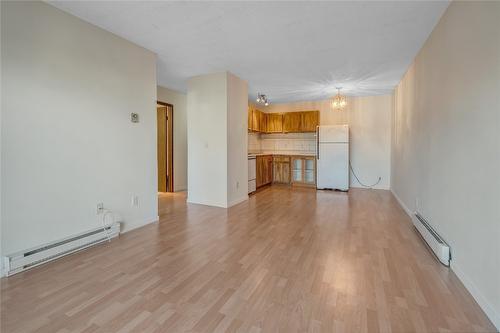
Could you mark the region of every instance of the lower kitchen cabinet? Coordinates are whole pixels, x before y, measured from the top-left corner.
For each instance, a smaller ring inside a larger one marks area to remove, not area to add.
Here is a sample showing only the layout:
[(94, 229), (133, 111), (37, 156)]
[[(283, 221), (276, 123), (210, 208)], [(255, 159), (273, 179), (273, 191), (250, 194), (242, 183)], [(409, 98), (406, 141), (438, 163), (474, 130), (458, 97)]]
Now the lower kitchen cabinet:
[(316, 182), (316, 160), (314, 156), (300, 156), (278, 155), (262, 155), (256, 157), (256, 187), (258, 188), (272, 183), (279, 184), (287, 184), (307, 186), (315, 186)]
[(258, 188), (265, 185), (272, 183), (273, 179), (273, 159), (272, 155), (264, 155), (256, 157), (256, 187)]
[(292, 184), (296, 185), (315, 186), (316, 182), (316, 160), (314, 156), (292, 156), (292, 178), (291, 180)]
[(273, 183), (288, 184), (290, 184), (290, 156), (284, 156), (276, 155), (274, 156), (273, 157)]

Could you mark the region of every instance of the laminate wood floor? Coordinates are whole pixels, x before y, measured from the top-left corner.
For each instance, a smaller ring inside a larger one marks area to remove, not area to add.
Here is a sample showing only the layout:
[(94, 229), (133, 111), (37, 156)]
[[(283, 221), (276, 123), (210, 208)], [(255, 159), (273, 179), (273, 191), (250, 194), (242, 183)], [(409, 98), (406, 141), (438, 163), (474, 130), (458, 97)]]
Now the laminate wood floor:
[(495, 329), (453, 273), (434, 259), (412, 228), (410, 221), (389, 191), (352, 189), (349, 194), (282, 187), (269, 187), (250, 197), (248, 201), (227, 210), (185, 203), (184, 194), (166, 194), (160, 196), (160, 222), (127, 233), (110, 243), (93, 248), (26, 272), (1, 280), (1, 332), (304, 332), (491, 332)]

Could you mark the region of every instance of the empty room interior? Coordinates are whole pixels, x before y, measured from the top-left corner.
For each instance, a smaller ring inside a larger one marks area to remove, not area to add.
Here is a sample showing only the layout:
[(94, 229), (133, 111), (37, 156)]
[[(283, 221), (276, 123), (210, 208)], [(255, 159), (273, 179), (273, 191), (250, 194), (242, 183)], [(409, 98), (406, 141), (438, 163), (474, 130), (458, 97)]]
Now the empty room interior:
[(221, 332), (381, 332), (500, 332), (500, 1), (49, 1), (1, 1), (0, 223), (0, 333)]

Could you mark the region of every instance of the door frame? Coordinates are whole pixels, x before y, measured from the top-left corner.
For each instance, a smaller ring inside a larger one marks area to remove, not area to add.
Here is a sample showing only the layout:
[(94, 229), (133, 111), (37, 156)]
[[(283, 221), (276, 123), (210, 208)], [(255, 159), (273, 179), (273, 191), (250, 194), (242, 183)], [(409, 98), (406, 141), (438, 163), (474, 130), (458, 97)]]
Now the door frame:
[(173, 159), (174, 155), (173, 144), (173, 132), (174, 108), (173, 104), (162, 102), (157, 100), (157, 105), (161, 105), (167, 107), (166, 123), (167, 133), (167, 178), (168, 176), (167, 185), (167, 192), (174, 192), (174, 166)]

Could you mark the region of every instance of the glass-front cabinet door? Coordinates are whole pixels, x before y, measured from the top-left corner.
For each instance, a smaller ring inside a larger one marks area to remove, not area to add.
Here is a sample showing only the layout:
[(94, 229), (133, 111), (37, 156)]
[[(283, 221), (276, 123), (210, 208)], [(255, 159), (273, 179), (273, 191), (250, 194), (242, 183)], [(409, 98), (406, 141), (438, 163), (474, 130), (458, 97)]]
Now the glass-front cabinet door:
[(313, 158), (306, 158), (303, 160), (304, 164), (304, 182), (310, 184), (315, 184), (315, 159)]
[(315, 160), (315, 156), (294, 156), (292, 159), (292, 183), (299, 185), (315, 185), (315, 167), (316, 169)]
[(303, 166), (302, 159), (294, 157), (293, 160), (292, 177), (293, 175), (292, 181), (295, 182), (303, 182)]

